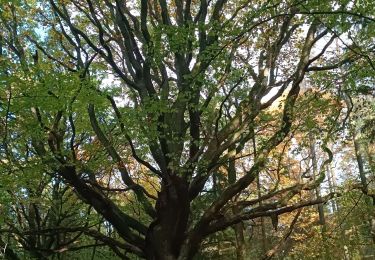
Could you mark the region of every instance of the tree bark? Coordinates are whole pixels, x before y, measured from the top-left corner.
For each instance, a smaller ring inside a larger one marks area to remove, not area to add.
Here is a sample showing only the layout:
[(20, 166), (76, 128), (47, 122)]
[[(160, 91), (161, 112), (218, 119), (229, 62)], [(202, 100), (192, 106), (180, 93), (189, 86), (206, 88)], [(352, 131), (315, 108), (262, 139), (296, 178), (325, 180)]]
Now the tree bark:
[[(328, 182), (329, 188), (330, 193), (334, 193), (336, 189), (336, 184), (335, 173), (332, 169), (330, 165), (327, 165), (326, 168)], [(331, 200), (332, 212), (337, 212), (338, 210), (338, 208), (337, 203), (335, 199), (333, 199)]]
[[(243, 222), (240, 222), (236, 224), (235, 223), (234, 228), (236, 239), (236, 254), (237, 260), (245, 260), (246, 258), (246, 248), (244, 234), (244, 230), (245, 228)], [(235, 164), (235, 161), (231, 160), (230, 160), (228, 164), (228, 183), (231, 184), (235, 183), (237, 176)], [(233, 214), (237, 214), (241, 211), (240, 210), (236, 208), (233, 209)]]
[[(319, 217), (319, 223), (321, 227), (321, 234), (324, 246), (324, 250), (323, 255), (325, 258), (329, 258), (330, 254), (329, 252), (329, 248), (327, 247), (326, 238), (327, 240), (326, 233), (326, 223), (323, 204), (321, 202), (317, 205)], [(315, 143), (316, 141), (312, 133), (309, 134), (310, 142), (310, 154), (312, 163), (313, 171), (313, 179), (315, 182), (317, 174), (319, 173), (318, 166), (316, 155), (316, 150)], [(315, 193), (316, 199), (321, 199), (321, 195), (320, 184), (315, 188)]]
[(156, 206), (157, 218), (150, 224), (146, 237), (146, 258), (150, 260), (172, 260), (177, 259), (180, 255), (181, 248), (185, 238), (189, 216), (190, 207), (188, 193), (188, 182), (183, 178), (175, 175), (170, 177), (170, 183), (166, 184), (163, 184), (157, 200)]

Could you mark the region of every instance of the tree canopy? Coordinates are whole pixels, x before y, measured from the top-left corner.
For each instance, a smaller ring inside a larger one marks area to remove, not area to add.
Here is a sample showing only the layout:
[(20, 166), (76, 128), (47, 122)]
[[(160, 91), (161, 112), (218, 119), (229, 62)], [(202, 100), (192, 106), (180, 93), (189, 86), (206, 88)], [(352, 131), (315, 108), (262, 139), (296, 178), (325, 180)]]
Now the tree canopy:
[[(0, 0), (0, 134), (0, 246), (7, 259), (66, 259), (96, 259), (116, 257), (123, 259), (185, 259), (218, 257), (227, 239), (234, 245), (237, 259), (310, 256), (325, 259), (349, 256), (350, 242), (341, 240), (335, 229), (351, 232), (361, 225), (355, 215), (367, 221), (361, 232), (356, 232), (356, 245), (372, 236), (375, 242), (375, 213), (371, 200), (375, 198), (373, 183), (375, 148), (374, 144), (375, 4), (370, 1), (327, 1), (170, 0), (113, 1), (109, 0)], [(319, 236), (311, 235), (315, 227), (320, 227)], [(310, 235), (310, 248), (303, 248)], [(259, 235), (250, 235), (254, 230), (260, 230)], [(323, 250), (316, 249), (321, 242)]]

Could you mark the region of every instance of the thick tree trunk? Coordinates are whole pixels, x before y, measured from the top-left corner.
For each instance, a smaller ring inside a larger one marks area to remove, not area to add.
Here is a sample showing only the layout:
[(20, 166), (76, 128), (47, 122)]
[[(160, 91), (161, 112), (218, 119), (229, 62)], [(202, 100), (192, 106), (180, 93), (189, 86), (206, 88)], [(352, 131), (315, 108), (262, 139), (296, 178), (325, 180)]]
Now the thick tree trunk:
[(162, 185), (162, 189), (158, 196), (158, 200), (156, 205), (157, 217), (154, 222), (150, 226), (146, 238), (146, 257), (150, 260), (173, 260), (179, 258), (182, 245), (185, 239), (189, 215), (188, 183), (183, 178), (176, 176), (171, 176), (170, 183)]

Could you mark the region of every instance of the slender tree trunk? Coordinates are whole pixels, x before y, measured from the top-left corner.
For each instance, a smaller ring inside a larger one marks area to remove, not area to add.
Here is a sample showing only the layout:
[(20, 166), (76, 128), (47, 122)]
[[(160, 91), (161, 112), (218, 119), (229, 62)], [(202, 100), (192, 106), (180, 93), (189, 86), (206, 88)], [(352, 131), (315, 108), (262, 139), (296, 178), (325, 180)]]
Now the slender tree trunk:
[[(314, 182), (318, 173), (318, 168), (316, 154), (315, 142), (315, 138), (310, 133), (310, 153), (312, 162), (313, 172), (313, 176)], [(325, 224), (325, 220), (323, 204), (318, 204), (319, 221), (320, 225), (324, 226)], [(320, 199), (321, 198), (321, 194), (320, 185), (315, 189), (315, 195), (317, 199)]]
[[(237, 260), (245, 260), (246, 258), (246, 248), (244, 234), (244, 226), (243, 222), (241, 222), (234, 225), (234, 229), (236, 238), (236, 254)], [(232, 160), (228, 162), (228, 183), (231, 184), (235, 183), (237, 177), (235, 164), (236, 163)], [(233, 214), (237, 214), (239, 209), (235, 208), (233, 210)]]
[(361, 146), (357, 138), (356, 134), (353, 134), (353, 140), (355, 151), (356, 158), (359, 172), (359, 175), (362, 187), (367, 191), (367, 184), (368, 186), (367, 180), (364, 163), (364, 157), (362, 153)]
[(369, 168), (372, 178), (374, 178), (375, 177), (374, 174), (375, 164), (374, 159), (375, 159), (373, 154), (371, 154), (370, 149), (370, 148), (371, 147), (367, 146), (366, 153), (368, 160)]
[[(375, 194), (369, 194), (368, 185), (369, 184), (366, 176), (365, 167), (365, 157), (362, 150), (360, 142), (356, 133), (357, 128), (356, 130), (354, 126), (353, 124), (353, 126), (350, 130), (352, 131), (352, 136), (354, 147), (355, 154), (358, 167), (359, 175), (360, 180), (362, 188), (362, 191), (365, 195), (365, 203), (371, 207), (372, 205), (372, 212), (371, 212), (369, 221), (370, 225), (370, 231), (372, 238), (374, 244), (375, 242)], [(347, 95), (345, 93), (343, 97), (348, 108), (353, 108), (353, 104), (351, 101), (350, 97)]]
[[(234, 226), (236, 238), (236, 252), (237, 260), (243, 260), (247, 259), (246, 256), (246, 247), (244, 235), (244, 225), (242, 221)], [(236, 212), (237, 211), (233, 212), (236, 213)]]
[[(266, 253), (267, 249), (266, 245), (267, 243), (266, 239), (267, 239), (266, 235), (266, 231), (264, 219), (263, 217), (260, 218), (261, 224), (261, 255), (263, 255)], [(254, 129), (252, 129), (253, 133), (252, 134), (253, 138), (252, 139), (253, 146), (254, 158), (256, 158), (257, 154), (257, 149), (255, 137)], [(260, 198), (262, 194), (261, 193), (261, 187), (259, 175), (258, 176), (256, 180), (257, 188), (257, 192), (258, 198)], [(262, 201), (260, 201), (258, 206), (262, 206)]]
[[(336, 188), (336, 183), (335, 179), (334, 172), (329, 164), (328, 166), (327, 164), (326, 168), (328, 183), (329, 192), (331, 193), (335, 192)], [(338, 208), (337, 209), (337, 204), (335, 199), (332, 199), (331, 202), (332, 212), (337, 212)]]
[[(326, 223), (323, 204), (321, 203), (317, 205), (317, 206), (319, 217), (319, 223), (321, 227), (321, 233), (324, 246), (324, 255), (325, 259), (330, 259), (329, 248), (327, 247), (326, 238)], [(316, 155), (316, 149), (315, 144), (316, 140), (310, 132), (309, 136), (310, 140), (310, 154), (312, 163), (313, 171), (313, 179), (315, 182), (318, 171), (318, 165)], [(315, 193), (316, 199), (321, 199), (321, 194), (320, 183), (315, 190)]]
[(356, 158), (358, 166), (359, 174), (363, 193), (365, 193), (365, 201), (367, 205), (372, 206), (372, 215), (369, 220), (370, 224), (370, 228), (373, 242), (375, 243), (375, 194), (369, 194), (368, 184), (368, 180), (367, 180), (364, 162), (365, 157), (362, 150), (361, 145), (355, 133), (353, 133), (353, 140)]
[[(261, 224), (261, 255), (263, 255), (266, 253), (267, 249), (266, 245), (267, 243), (266, 230), (264, 219), (264, 217), (262, 217), (260, 218)], [(257, 182), (257, 188), (258, 198), (260, 198), (262, 194), (261, 193), (261, 189), (259, 176), (258, 175)], [(260, 200), (259, 205), (260, 206), (262, 206), (262, 202)]]
[[(330, 164), (329, 167), (332, 179), (332, 183), (334, 191), (336, 191), (337, 186), (337, 182), (336, 173), (334, 169), (333, 168), (332, 164)], [(336, 199), (332, 200), (335, 202), (336, 210), (339, 211), (340, 207), (338, 201)]]

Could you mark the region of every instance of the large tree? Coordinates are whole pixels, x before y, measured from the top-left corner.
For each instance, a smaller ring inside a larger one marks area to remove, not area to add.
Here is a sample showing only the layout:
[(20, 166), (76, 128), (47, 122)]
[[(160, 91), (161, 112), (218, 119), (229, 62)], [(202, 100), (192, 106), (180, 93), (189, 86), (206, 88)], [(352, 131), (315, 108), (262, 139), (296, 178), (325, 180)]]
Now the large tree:
[[(203, 240), (213, 234), (246, 220), (270, 216), (277, 227), (277, 216), (302, 207), (327, 201), (333, 194), (322, 197), (296, 196), (306, 190), (315, 190), (325, 177), (325, 167), (333, 158), (327, 145), (344, 113), (335, 97), (342, 97), (343, 91), (332, 74), (340, 70), (342, 75), (358, 62), (372, 68), (374, 18), (369, 15), (374, 13), (374, 5), (366, 1), (256, 1), (202, 0), (198, 1), (164, 0), (117, 1), (101, 0), (55, 0), (43, 1), (21, 0), (13, 2), (0, 1), (1, 100), (2, 132), (1, 168), (9, 174), (31, 167), (41, 174), (63, 179), (82, 201), (95, 209), (118, 233), (119, 241), (99, 236), (95, 237), (109, 244), (123, 257), (121, 251), (150, 259), (191, 259), (198, 251)], [(280, 174), (288, 172), (288, 168), (280, 169), (282, 155), (276, 156), (281, 146), (287, 147), (296, 131), (312, 131), (317, 130), (325, 158), (316, 177), (308, 181), (300, 179), (286, 185), (276, 181), (263, 188), (254, 186), (260, 173), (273, 166)], [(306, 126), (301, 118), (306, 110), (312, 109), (309, 97), (319, 99), (329, 88), (333, 105), (325, 104), (329, 111), (316, 109), (316, 126)], [(134, 214), (125, 201), (134, 201), (142, 213)], [(367, 41), (355, 42), (367, 35)]]

